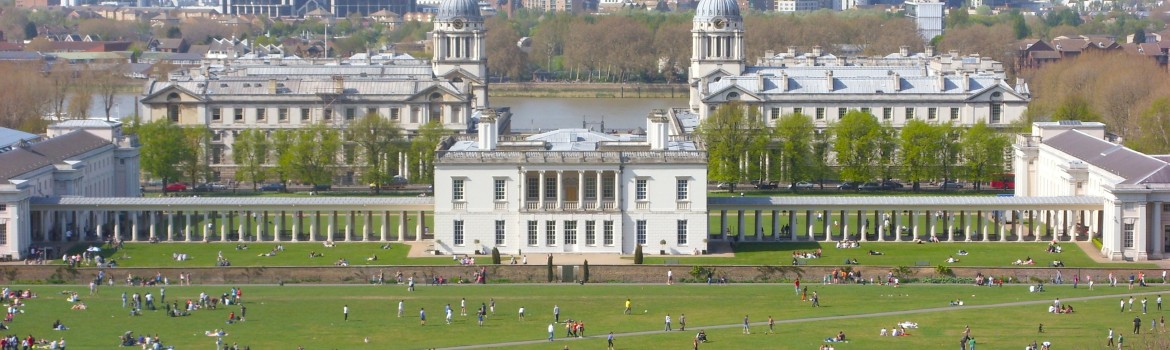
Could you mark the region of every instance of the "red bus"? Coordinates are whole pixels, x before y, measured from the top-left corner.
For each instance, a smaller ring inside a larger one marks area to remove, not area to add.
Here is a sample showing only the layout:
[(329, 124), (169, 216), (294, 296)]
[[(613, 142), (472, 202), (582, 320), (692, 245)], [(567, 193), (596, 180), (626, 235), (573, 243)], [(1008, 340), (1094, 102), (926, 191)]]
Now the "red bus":
[(1010, 173), (1003, 174), (998, 174), (994, 175), (990, 183), (990, 187), (994, 189), (1007, 190), (1014, 190), (1014, 174)]

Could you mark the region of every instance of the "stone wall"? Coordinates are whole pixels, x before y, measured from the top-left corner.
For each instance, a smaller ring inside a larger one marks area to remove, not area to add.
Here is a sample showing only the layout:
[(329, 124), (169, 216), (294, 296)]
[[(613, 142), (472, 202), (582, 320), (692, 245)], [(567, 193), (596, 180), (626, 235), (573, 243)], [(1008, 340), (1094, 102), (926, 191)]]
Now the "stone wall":
[[(408, 277), (414, 275), (418, 284), (423, 285), (434, 276), (443, 276), (454, 284), (460, 276), (468, 280), (482, 266), (383, 266), (379, 267), (242, 267), (172, 268), (126, 268), (106, 269), (107, 275), (118, 284), (125, 284), (128, 276), (149, 277), (161, 274), (177, 285), (179, 272), (190, 273), (195, 284), (273, 284), (282, 283), (343, 284), (365, 284), (380, 273), (390, 282), (398, 271)], [(1016, 280), (1028, 281), (1033, 277), (1051, 281), (1059, 271), (1066, 283), (1071, 283), (1074, 275), (1086, 276), (1091, 275), (1096, 283), (1104, 283), (1108, 274), (1112, 272), (1123, 281), (1143, 270), (1061, 268), (967, 268), (957, 267), (952, 269), (955, 277), (973, 277), (978, 273), (988, 276), (1010, 277)], [(590, 265), (590, 282), (647, 283), (664, 283), (668, 270), (672, 271), (677, 282), (696, 280), (691, 274), (692, 266), (676, 265)], [(716, 277), (723, 276), (734, 282), (785, 282), (797, 277), (817, 282), (834, 267), (780, 266), (712, 266)], [(71, 269), (58, 265), (27, 266), (23, 265), (0, 266), (0, 283), (17, 284), (46, 283), (50, 281), (72, 284), (86, 284), (97, 275), (98, 269), (92, 268)], [(488, 273), (490, 283), (547, 283), (547, 265), (483, 265)], [(860, 266), (854, 268), (862, 273), (864, 277), (884, 278), (890, 267)], [(934, 267), (912, 268), (915, 277), (938, 277)], [(569, 282), (581, 279), (581, 266), (568, 266), (574, 273)], [(1144, 270), (1148, 278), (1161, 278), (1161, 270)], [(557, 279), (562, 278), (562, 266), (554, 266)]]

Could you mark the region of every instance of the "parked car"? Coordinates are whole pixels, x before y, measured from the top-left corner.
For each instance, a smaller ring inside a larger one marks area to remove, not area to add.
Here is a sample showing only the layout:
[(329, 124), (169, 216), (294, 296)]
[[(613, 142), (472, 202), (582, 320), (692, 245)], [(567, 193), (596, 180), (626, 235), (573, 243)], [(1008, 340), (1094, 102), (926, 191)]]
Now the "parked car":
[(285, 186), (284, 184), (280, 183), (269, 183), (261, 186), (260, 189), (262, 191), (284, 191), (286, 187)]
[(900, 183), (894, 181), (886, 180), (881, 183), (881, 185), (882, 189), (887, 190), (892, 190), (901, 189), (905, 186), (904, 185)]
[(775, 182), (760, 182), (755, 185), (755, 189), (762, 190), (773, 190), (778, 188), (778, 184)]
[(940, 188), (945, 189), (961, 189), (965, 187), (966, 186), (962, 183), (954, 181), (947, 181), (940, 185)]
[(883, 189), (881, 185), (882, 184), (880, 184), (876, 182), (866, 182), (858, 187), (859, 190), (874, 191)]
[(816, 185), (812, 183), (803, 181), (802, 181), (791, 184), (789, 187), (791, 189), (812, 189), (816, 187)]
[(177, 183), (171, 183), (166, 185), (165, 190), (165, 191), (172, 192), (179, 192), (186, 191), (188, 188), (187, 184), (175, 182)]
[(194, 192), (210, 192), (212, 189), (211, 185), (206, 183), (202, 183), (204, 184), (199, 184), (192, 187), (190, 189)]
[(224, 184), (216, 182), (206, 184), (211, 188), (209, 189), (216, 191), (226, 190), (229, 188)]
[(843, 182), (836, 187), (840, 190), (857, 190), (859, 186), (859, 184), (855, 182)]
[(331, 184), (314, 184), (312, 188), (313, 191), (327, 191), (331, 189)]
[(735, 184), (726, 182), (719, 182), (716, 187), (721, 190), (732, 190), (735, 188)]

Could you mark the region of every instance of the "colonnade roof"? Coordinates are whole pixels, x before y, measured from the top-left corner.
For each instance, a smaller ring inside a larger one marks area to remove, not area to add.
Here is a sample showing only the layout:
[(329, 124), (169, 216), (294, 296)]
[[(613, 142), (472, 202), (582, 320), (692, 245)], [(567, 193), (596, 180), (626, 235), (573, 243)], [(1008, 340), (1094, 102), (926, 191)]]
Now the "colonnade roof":
[(708, 197), (708, 211), (729, 210), (773, 210), (780, 209), (803, 210), (831, 210), (835, 209), (878, 210), (1098, 210), (1103, 209), (1105, 201), (1102, 197), (1074, 196), (1044, 197), (951, 196), (786, 196), (782, 197)]
[(395, 211), (434, 210), (434, 198), (430, 196), (426, 197), (330, 197), (319, 197), (34, 197), (29, 202), (34, 209), (51, 209), (55, 208), (70, 209), (119, 210), (284, 210), (288, 211), (337, 210), (382, 210)]

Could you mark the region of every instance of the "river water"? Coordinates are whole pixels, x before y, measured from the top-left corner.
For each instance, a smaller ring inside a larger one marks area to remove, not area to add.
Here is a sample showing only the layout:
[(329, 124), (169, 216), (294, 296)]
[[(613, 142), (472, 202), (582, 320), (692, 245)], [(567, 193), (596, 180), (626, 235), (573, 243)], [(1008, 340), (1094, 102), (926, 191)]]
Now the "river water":
[[(510, 107), (513, 114), (512, 131), (536, 131), (563, 128), (581, 128), (584, 121), (590, 128), (599, 129), (603, 121), (605, 129), (632, 129), (646, 126), (646, 117), (652, 109), (662, 109), (687, 106), (687, 100), (683, 98), (542, 98), (509, 97), (491, 97), (490, 104), (496, 107)], [(132, 94), (116, 95), (114, 106), (111, 110), (112, 119), (118, 119), (133, 114), (136, 95)], [(104, 107), (99, 96), (94, 96), (89, 115), (94, 118), (101, 118), (105, 116)]]

